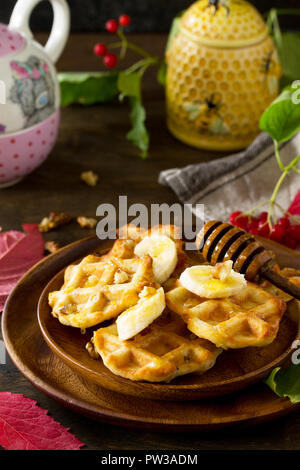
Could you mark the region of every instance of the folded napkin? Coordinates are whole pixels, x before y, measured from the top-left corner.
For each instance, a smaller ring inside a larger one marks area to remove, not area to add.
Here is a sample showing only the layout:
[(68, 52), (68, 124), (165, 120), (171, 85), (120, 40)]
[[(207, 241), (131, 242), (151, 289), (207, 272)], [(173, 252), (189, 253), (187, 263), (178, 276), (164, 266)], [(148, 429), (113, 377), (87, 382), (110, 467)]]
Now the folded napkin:
[[(182, 203), (188, 203), (193, 205), (193, 211), (196, 216), (196, 204), (204, 204), (204, 214), (205, 220), (213, 219), (228, 220), (230, 213), (237, 210), (247, 211), (257, 205), (270, 199), (273, 190), (277, 181), (282, 173), (278, 166), (274, 152), (274, 143), (268, 134), (262, 132), (246, 150), (208, 162), (199, 163), (181, 168), (175, 168), (163, 171), (159, 174), (159, 183), (169, 186), (176, 194)], [(282, 185), (276, 201), (286, 210), (299, 189), (299, 175), (292, 170)], [(300, 153), (300, 132), (289, 141), (284, 143), (280, 147), (280, 153), (284, 166)]]

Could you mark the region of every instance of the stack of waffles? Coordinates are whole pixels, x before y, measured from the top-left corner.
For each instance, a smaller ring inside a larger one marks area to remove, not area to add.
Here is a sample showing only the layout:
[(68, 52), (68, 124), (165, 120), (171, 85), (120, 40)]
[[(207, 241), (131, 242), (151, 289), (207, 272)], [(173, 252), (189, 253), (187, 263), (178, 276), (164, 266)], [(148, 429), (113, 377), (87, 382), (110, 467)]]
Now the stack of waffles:
[[(78, 264), (69, 266), (65, 272), (64, 283), (60, 290), (50, 293), (49, 300), (53, 315), (64, 325), (81, 329), (93, 328), (92, 336), (86, 347), (89, 354), (96, 360), (100, 360), (115, 374), (134, 381), (169, 382), (176, 377), (191, 373), (203, 373), (212, 368), (223, 350), (253, 346), (260, 347), (268, 345), (275, 340), (281, 319), (291, 298), (266, 283), (258, 285), (246, 281), (243, 276), (233, 272), (230, 261), (213, 267), (192, 260), (184, 250), (184, 244), (180, 237), (180, 229), (171, 225), (157, 226), (147, 230), (128, 225), (119, 230), (119, 237), (109, 252), (101, 256), (89, 255)], [(281, 272), (295, 282), (299, 282), (299, 272), (288, 270)]]

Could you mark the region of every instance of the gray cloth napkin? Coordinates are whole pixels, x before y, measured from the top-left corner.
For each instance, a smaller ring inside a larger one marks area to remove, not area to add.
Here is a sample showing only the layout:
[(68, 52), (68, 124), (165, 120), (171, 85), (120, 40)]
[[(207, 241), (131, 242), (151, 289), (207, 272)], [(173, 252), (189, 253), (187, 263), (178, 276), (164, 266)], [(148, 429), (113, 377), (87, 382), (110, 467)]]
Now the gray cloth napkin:
[[(209, 162), (205, 162), (187, 166), (182, 168), (175, 168), (163, 171), (159, 174), (159, 183), (170, 187), (176, 194), (181, 202), (192, 204), (194, 209), (196, 204), (204, 204), (204, 214), (205, 220), (214, 219), (227, 220), (231, 212), (238, 210), (246, 211), (257, 205), (266, 201), (270, 198), (275, 185), (282, 173), (278, 166), (274, 152), (273, 140), (265, 133), (261, 133), (247, 149), (241, 152)], [(300, 176), (292, 170), (285, 180), (277, 197), (277, 202), (286, 210), (300, 188)], [(283, 164), (287, 164), (300, 153), (300, 132), (289, 141), (281, 145), (280, 152)], [(197, 215), (195, 208), (193, 212)]]

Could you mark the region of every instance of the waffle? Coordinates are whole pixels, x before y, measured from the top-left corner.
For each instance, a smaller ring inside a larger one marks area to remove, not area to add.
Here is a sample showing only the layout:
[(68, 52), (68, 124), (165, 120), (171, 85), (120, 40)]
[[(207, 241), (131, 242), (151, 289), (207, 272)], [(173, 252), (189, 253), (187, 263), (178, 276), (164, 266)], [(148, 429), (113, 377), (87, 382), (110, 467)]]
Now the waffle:
[(77, 265), (72, 265), (67, 268), (65, 273), (64, 284), (60, 290), (49, 294), (49, 304), (52, 308), (52, 313), (62, 324), (83, 329), (93, 326), (104, 321), (115, 317), (125, 310), (135, 305), (139, 299), (139, 294), (145, 286), (155, 286), (152, 269), (152, 258), (147, 254), (143, 259), (115, 257), (116, 251), (122, 252), (124, 256), (130, 254), (125, 240), (115, 246), (108, 255), (100, 257), (92, 255), (87, 256)]
[[(292, 296), (286, 293), (266, 280), (264, 280), (260, 283), (260, 287), (261, 287), (267, 292), (282, 299), (286, 302), (293, 300)], [(300, 287), (300, 270), (292, 268), (283, 268), (281, 271), (277, 264), (273, 269), (277, 272), (282, 276), (286, 278)]]
[(100, 256), (89, 255), (78, 264), (69, 266), (65, 271), (64, 284), (60, 290), (49, 294), (49, 304), (52, 309), (52, 313), (62, 324), (79, 328), (83, 330), (109, 319), (115, 318), (125, 310), (136, 305), (139, 299), (139, 294), (145, 286), (160, 287), (154, 280), (152, 265), (152, 259), (149, 255), (139, 258), (134, 254), (134, 247), (146, 236), (154, 233), (158, 233), (170, 236), (175, 241), (178, 254), (178, 262), (174, 272), (175, 279), (186, 266), (187, 258), (182, 248), (182, 242), (179, 238), (180, 232), (173, 226), (157, 226), (148, 231), (129, 224), (119, 230), (120, 238), (116, 240), (112, 248), (107, 254)]
[(93, 358), (101, 357), (106, 367), (115, 374), (134, 381), (168, 382), (176, 377), (195, 372), (202, 373), (213, 367), (219, 354), (223, 351), (217, 348), (210, 342), (204, 339), (200, 339), (191, 334), (179, 316), (170, 312), (165, 314), (153, 323), (146, 329), (131, 340), (122, 341), (118, 338), (117, 327), (115, 323), (105, 328), (100, 329), (94, 333), (92, 340), (87, 345), (87, 349)]
[(270, 344), (276, 337), (281, 319), (286, 307), (285, 301), (270, 294), (254, 284), (247, 282), (247, 286), (234, 296), (223, 299), (212, 299), (208, 300), (197, 296), (188, 291), (177, 282), (176, 287), (166, 294), (166, 303), (169, 309), (180, 315), (187, 324), (188, 329), (201, 338), (205, 338), (223, 349), (234, 348), (242, 348), (250, 346), (264, 346)]
[(151, 235), (158, 234), (167, 236), (175, 242), (177, 253), (178, 260), (177, 265), (175, 269), (170, 278), (163, 285), (165, 290), (169, 290), (174, 284), (174, 283), (185, 269), (191, 265), (185, 252), (183, 248), (183, 242), (181, 239), (181, 233), (179, 227), (172, 225), (157, 225), (147, 230), (143, 228), (134, 226), (133, 224), (128, 224), (128, 225), (121, 227), (119, 231), (120, 242), (126, 240), (128, 244), (130, 242), (134, 245), (131, 245), (132, 252), (134, 251), (134, 247), (144, 238)]

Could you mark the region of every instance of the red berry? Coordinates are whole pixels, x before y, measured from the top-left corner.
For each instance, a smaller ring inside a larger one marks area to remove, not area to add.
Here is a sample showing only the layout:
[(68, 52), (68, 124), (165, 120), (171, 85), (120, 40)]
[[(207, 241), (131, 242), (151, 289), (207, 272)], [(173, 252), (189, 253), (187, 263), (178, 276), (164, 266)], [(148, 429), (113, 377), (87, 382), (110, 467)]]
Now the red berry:
[(238, 216), (242, 214), (242, 212), (240, 211), (234, 211), (236, 212), (232, 212), (230, 215), (229, 220), (231, 224), (235, 225), (235, 221)]
[(290, 221), (288, 217), (288, 216), (285, 215), (285, 216), (279, 219), (277, 224), (281, 226), (282, 228), (283, 226), (284, 231), (287, 233), (289, 229), (291, 224), (290, 225)]
[(291, 225), (288, 230), (287, 234), (298, 242), (300, 242), (300, 225)]
[(119, 25), (117, 21), (113, 19), (109, 20), (108, 20), (105, 25), (105, 29), (110, 33), (112, 34), (116, 33), (119, 27)]
[(98, 56), (105, 56), (107, 52), (107, 48), (105, 44), (99, 43), (94, 46), (94, 54)]
[(128, 26), (131, 22), (131, 18), (128, 15), (124, 14), (120, 16), (119, 21), (120, 25), (122, 25), (124, 27)]
[(267, 220), (268, 213), (266, 212), (261, 212), (261, 213), (258, 218), (259, 222), (266, 222)]
[(297, 245), (297, 241), (289, 235), (287, 235), (284, 239), (284, 244), (288, 247), (292, 249), (295, 249)]
[(263, 237), (268, 238), (270, 235), (270, 230), (269, 225), (267, 221), (268, 213), (266, 212), (262, 212), (259, 217), (258, 228), (258, 234), (262, 236)]
[(279, 243), (282, 243), (283, 240), (285, 235), (285, 231), (283, 227), (281, 225), (277, 224), (273, 226), (273, 227), (269, 237), (270, 239)]
[(233, 212), (230, 216), (230, 223), (242, 229), (247, 231), (248, 229), (249, 223), (248, 218), (247, 216), (243, 216), (241, 211), (235, 211), (237, 212)]
[(258, 230), (258, 224), (259, 222), (257, 218), (253, 217), (252, 217), (248, 227), (248, 231), (252, 234), (257, 235), (259, 231)]
[(114, 68), (117, 64), (118, 60), (116, 55), (113, 53), (109, 53), (105, 55), (104, 60), (104, 64), (109, 68)]

